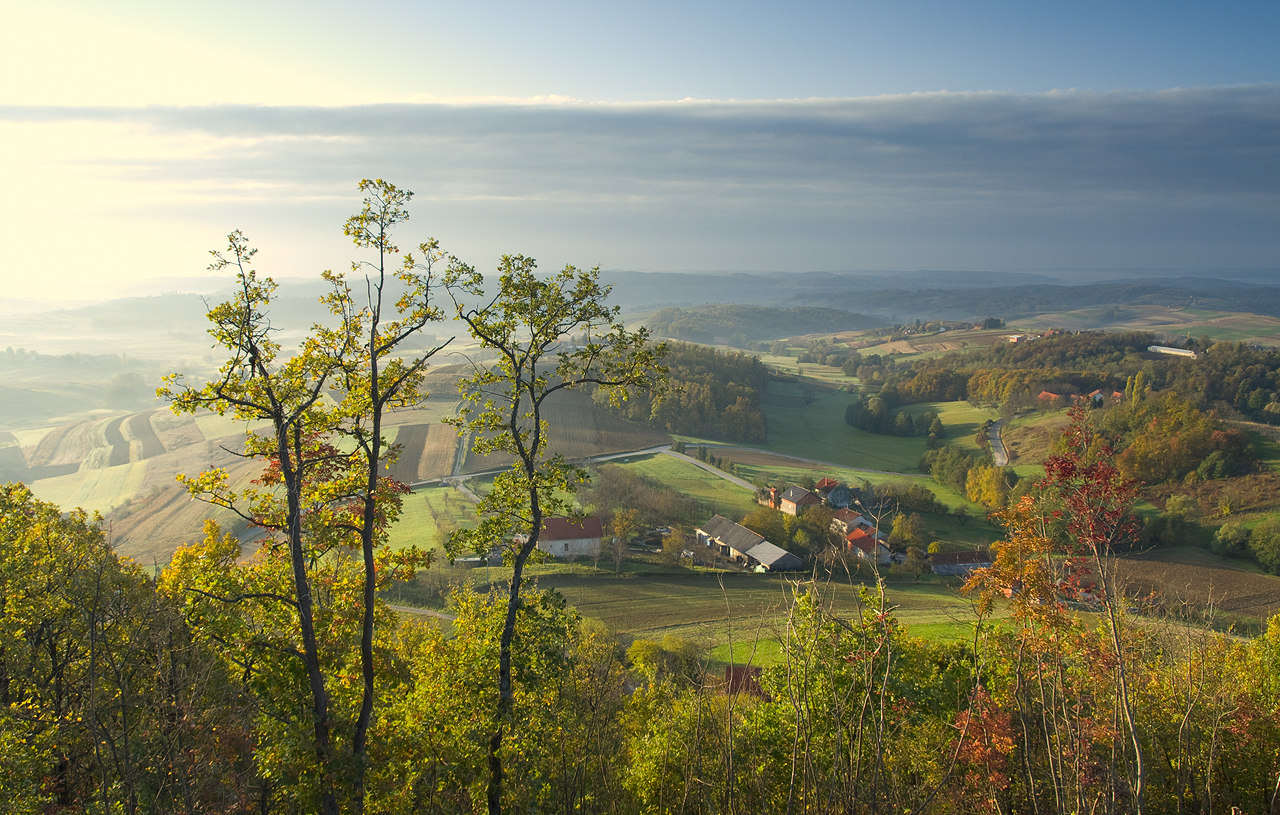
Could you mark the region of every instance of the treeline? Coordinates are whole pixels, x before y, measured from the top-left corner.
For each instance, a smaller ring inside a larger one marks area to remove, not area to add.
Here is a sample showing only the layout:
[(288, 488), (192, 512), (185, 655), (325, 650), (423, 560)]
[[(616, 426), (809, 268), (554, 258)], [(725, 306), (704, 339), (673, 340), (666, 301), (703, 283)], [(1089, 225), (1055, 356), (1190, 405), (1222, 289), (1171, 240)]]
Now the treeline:
[(656, 403), (649, 392), (637, 393), (620, 406), (611, 405), (603, 393), (597, 393), (596, 405), (632, 421), (660, 428), (672, 433), (743, 442), (764, 442), (767, 431), (766, 418), (761, 408), (760, 395), (768, 385), (769, 373), (759, 358), (744, 353), (728, 352), (688, 343), (669, 343), (667, 357), (661, 361), (669, 368), (670, 390), (665, 400)]
[(878, 327), (885, 324), (883, 320), (852, 312), (829, 308), (803, 306), (791, 308), (729, 304), (694, 310), (665, 308), (656, 313), (647, 323), (653, 335), (692, 342), (709, 343), (716, 338), (739, 339), (738, 346), (744, 341), (768, 340), (802, 334), (852, 331)]
[[(1280, 351), (1272, 348), (1254, 348), (1238, 342), (1216, 342), (1204, 337), (1180, 342), (1198, 357), (1154, 356), (1146, 350), (1159, 341), (1150, 332), (1086, 332), (1045, 337), (1031, 342), (998, 343), (981, 350), (893, 368), (892, 375), (879, 378), (896, 387), (901, 402), (929, 401), (965, 398), (976, 402), (1003, 403), (1019, 397), (1035, 398), (1042, 390), (1065, 395), (1121, 390), (1128, 379), (1141, 373), (1147, 387), (1157, 391), (1169, 390), (1202, 411), (1237, 412), (1254, 421), (1280, 424)], [(957, 384), (964, 378), (963, 393)]]
[[(507, 712), (501, 811), (591, 813), (848, 811), (1112, 813), (1267, 811), (1273, 794), (1280, 726), (1280, 621), (1257, 640), (1193, 636), (1120, 620), (1117, 640), (1054, 599), (1062, 589), (1041, 567), (1052, 559), (1026, 539), (1034, 519), (1017, 519), (995, 570), (971, 586), (980, 614), (1007, 603), (1003, 622), (962, 643), (915, 639), (873, 586), (854, 615), (839, 614), (830, 589), (814, 584), (786, 597), (785, 624), (778, 626), (781, 663), (760, 671), (711, 672), (703, 651), (674, 637), (624, 645), (600, 623), (580, 618), (555, 592), (524, 591), (513, 654), (516, 704)], [(217, 535), (181, 551), (158, 577), (115, 555), (93, 520), (35, 500), (22, 486), (9, 485), (0, 505), (5, 557), (0, 579), (0, 670), (6, 707), (0, 721), (0, 792), (9, 813), (248, 813), (291, 815), (316, 811), (318, 781), (292, 614), (285, 599), (268, 602), (289, 568), (268, 549), (244, 562), (234, 541)], [(450, 630), (376, 607), (377, 712), (361, 791), (338, 786), (345, 810), (390, 815), (484, 811), (489, 766), (485, 746), (498, 698), (496, 663), (503, 604), (498, 596), (458, 588), (449, 599)], [(333, 557), (319, 567), (317, 631), (338, 674), (359, 660), (359, 636), (348, 610), (357, 576), (349, 558)], [(333, 683), (331, 721), (342, 742), (357, 714), (359, 694), (349, 683)], [(792, 522), (797, 537), (822, 534), (821, 526)], [(1003, 590), (1016, 575), (1024, 589), (1006, 601)]]

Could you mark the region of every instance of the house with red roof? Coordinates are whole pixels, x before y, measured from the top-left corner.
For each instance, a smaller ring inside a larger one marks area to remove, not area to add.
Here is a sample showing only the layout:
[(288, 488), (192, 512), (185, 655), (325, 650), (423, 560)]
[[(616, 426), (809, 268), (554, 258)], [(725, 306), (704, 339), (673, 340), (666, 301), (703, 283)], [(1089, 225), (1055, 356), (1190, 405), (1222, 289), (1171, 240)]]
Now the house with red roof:
[(880, 534), (874, 529), (857, 528), (846, 536), (847, 548), (859, 558), (883, 565), (891, 562), (891, 551), (881, 538)]
[(557, 558), (564, 559), (572, 559), (578, 557), (594, 557), (599, 551), (604, 534), (600, 517), (592, 516), (578, 521), (560, 517), (544, 519), (537, 546), (541, 550)]

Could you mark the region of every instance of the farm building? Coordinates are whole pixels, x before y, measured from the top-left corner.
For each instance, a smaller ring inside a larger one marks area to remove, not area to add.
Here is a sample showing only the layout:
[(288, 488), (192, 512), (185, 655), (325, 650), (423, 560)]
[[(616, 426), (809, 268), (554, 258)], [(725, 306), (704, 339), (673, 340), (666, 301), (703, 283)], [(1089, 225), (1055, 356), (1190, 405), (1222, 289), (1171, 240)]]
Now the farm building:
[(843, 508), (836, 511), (833, 515), (830, 530), (844, 536), (858, 528), (867, 529), (873, 528), (874, 524), (863, 516), (847, 508)]
[(935, 553), (930, 556), (933, 574), (948, 575), (966, 576), (976, 569), (990, 567), (993, 563), (988, 551), (978, 551), (947, 553)]
[(889, 548), (883, 541), (883, 534), (873, 529), (869, 530), (858, 528), (848, 534), (846, 538), (848, 549), (859, 558), (870, 561), (873, 557), (877, 564), (887, 564), (891, 562), (891, 552)]
[(804, 568), (804, 562), (797, 556), (766, 541), (752, 548), (744, 554), (748, 566), (756, 563), (758, 570), (774, 572), (787, 571), (795, 571)]
[(819, 496), (799, 486), (791, 486), (780, 496), (779, 510), (795, 517), (804, 507), (821, 504), (821, 500)]
[(585, 556), (593, 557), (598, 553), (603, 535), (603, 530), (600, 518), (594, 516), (585, 518), (580, 522), (575, 522), (567, 518), (549, 518), (544, 520), (537, 547), (557, 558), (569, 559)]
[(709, 547), (716, 546), (721, 554), (739, 561), (745, 560), (747, 551), (767, 541), (762, 536), (717, 514), (696, 531), (696, 539), (699, 544)]
[(1148, 352), (1161, 354), (1182, 356), (1194, 359), (1198, 358), (1196, 352), (1184, 349), (1162, 346), (1154, 345), (1147, 348)]

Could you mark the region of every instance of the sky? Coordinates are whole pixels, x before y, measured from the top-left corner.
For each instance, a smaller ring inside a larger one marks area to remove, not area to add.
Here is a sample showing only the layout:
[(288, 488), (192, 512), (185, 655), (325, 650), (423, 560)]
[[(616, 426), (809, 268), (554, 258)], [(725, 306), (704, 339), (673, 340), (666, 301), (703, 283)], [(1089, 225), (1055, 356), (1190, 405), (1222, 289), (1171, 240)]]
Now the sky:
[(358, 180), (378, 176), (416, 193), (403, 245), (435, 236), (447, 250), (486, 270), (505, 252), (533, 255), (547, 271), (570, 263), (609, 269), (799, 271), (955, 269), (999, 270), (1280, 268), (1280, 3), (1030, 3), (1020, 2), (770, 3), (238, 2), (53, 2), (6, 3), (0, 62), (0, 160), (3, 298), (91, 299), (132, 292), (207, 288), (208, 253), (239, 228), (260, 248), (258, 270), (281, 277), (311, 276), (355, 259), (340, 223), (359, 207)]

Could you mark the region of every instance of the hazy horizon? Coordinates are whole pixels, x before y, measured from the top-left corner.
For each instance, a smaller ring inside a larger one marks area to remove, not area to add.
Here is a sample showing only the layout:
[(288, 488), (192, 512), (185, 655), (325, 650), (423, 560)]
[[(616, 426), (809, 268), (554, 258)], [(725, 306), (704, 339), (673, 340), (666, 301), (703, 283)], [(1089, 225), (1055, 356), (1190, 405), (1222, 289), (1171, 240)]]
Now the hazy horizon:
[(232, 0), (215, 10), (136, 0), (105, 7), (82, 0), (56, 1), (13, 11), (15, 39), (0, 57), (8, 81), (0, 92), (0, 137), (4, 143), (5, 297), (48, 298), (51, 280), (81, 300), (98, 300), (158, 278), (199, 278), (230, 230), (241, 229), (260, 250), (259, 271), (278, 277), (311, 277), (354, 259), (340, 225), (359, 206), (358, 180), (378, 176), (416, 192), (411, 221), (397, 234), (404, 247), (434, 235), (445, 248), (485, 271), (505, 252), (535, 256), (546, 270), (567, 264), (662, 272), (968, 269), (998, 271), (1280, 268), (1280, 48), (1280, 6), (1262, 2), (1199, 6), (1081, 3), (1066, 11), (999, 2), (875, 4), (649, 4), (643, 9), (560, 2), (538, 5), (375, 2), (355, 17), (339, 4), (255, 4)]

